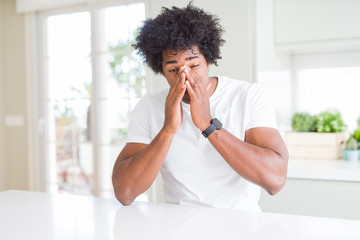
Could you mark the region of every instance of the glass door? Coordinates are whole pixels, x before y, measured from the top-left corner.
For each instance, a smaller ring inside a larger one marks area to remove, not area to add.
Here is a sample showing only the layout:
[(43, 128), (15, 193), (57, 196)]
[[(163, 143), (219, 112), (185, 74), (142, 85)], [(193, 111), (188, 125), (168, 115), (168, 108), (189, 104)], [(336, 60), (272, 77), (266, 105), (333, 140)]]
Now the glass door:
[(125, 143), (129, 118), (130, 113), (140, 98), (146, 93), (145, 78), (145, 71), (142, 61), (136, 54), (132, 46), (139, 26), (145, 18), (145, 7), (143, 2), (131, 4), (107, 7), (94, 7), (83, 11), (49, 15), (44, 18), (44, 48), (45, 56), (43, 60), (45, 89), (44, 93), (45, 109), (46, 148), (47, 189), (51, 192), (60, 192), (85, 195), (98, 195), (106, 197), (113, 196), (111, 177), (114, 162)]

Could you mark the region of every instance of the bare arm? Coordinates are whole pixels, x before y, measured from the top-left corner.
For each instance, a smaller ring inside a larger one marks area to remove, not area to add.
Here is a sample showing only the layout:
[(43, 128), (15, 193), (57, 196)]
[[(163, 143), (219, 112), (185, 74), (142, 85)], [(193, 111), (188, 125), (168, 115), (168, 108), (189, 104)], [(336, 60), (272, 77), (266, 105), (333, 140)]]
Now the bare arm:
[(245, 137), (245, 142), (232, 135), (224, 129), (221, 129), (212, 133), (208, 138), (211, 143), (233, 169), (240, 175), (246, 179), (262, 187), (272, 195), (277, 193), (285, 184), (287, 173), (288, 153), (284, 142), (276, 129), (268, 128), (254, 128), (247, 131)]
[(130, 205), (136, 197), (147, 190), (151, 185), (155, 179), (165, 158), (171, 143), (173, 135), (163, 130), (159, 132), (159, 133), (149, 145), (138, 143), (129, 143), (123, 148), (116, 161), (114, 166), (112, 179), (116, 198), (124, 205)]
[[(233, 169), (240, 175), (246, 179), (264, 188), (272, 195), (277, 193), (284, 185), (286, 180), (287, 170), (288, 154), (286, 146), (277, 130), (270, 128), (260, 127), (247, 130), (245, 134), (245, 141), (240, 140), (224, 129), (213, 132), (208, 138), (211, 143)], [(210, 114), (208, 87), (201, 78), (188, 70), (185, 72), (187, 80), (186, 86), (190, 96), (191, 114), (193, 123), (203, 132), (210, 124), (212, 118)]]
[(138, 195), (146, 191), (152, 184), (155, 179), (168, 152), (172, 139), (180, 127), (182, 122), (182, 113), (181, 100), (184, 95), (186, 89), (185, 84), (185, 75), (180, 73), (170, 84), (170, 88), (165, 105), (165, 115), (164, 126), (158, 134), (149, 145), (137, 143), (128, 143), (120, 153), (114, 165), (112, 178), (115, 195), (118, 200), (124, 205), (130, 205)]

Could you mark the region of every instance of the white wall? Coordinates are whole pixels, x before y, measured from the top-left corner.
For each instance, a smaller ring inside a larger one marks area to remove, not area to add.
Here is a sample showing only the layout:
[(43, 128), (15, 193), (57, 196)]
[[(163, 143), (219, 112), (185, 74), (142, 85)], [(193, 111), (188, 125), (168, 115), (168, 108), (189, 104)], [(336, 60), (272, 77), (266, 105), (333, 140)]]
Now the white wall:
[(291, 74), (292, 64), (291, 56), (287, 53), (281, 53), (275, 50), (274, 35), (274, 1), (270, 0), (256, 0), (256, 60), (255, 69), (256, 67), (256, 81), (266, 86), (268, 92), (272, 98), (276, 108), (277, 118), (280, 129), (283, 132), (290, 129), (286, 129), (290, 124), (290, 119), (293, 107), (291, 101), (288, 100), (292, 98), (292, 92), (291, 88), (292, 78)]
[(274, 34), (275, 30), (274, 21), (274, 2), (271, 0), (256, 0), (256, 61), (256, 70), (261, 73), (262, 72), (288, 71), (291, 67), (291, 59), (288, 53), (281, 53), (275, 50)]
[[(225, 31), (223, 37), (227, 41), (221, 49), (222, 55), (222, 59), (218, 63), (218, 67), (212, 66), (210, 68), (210, 75), (224, 75), (235, 78), (248, 81), (253, 81), (253, 77), (254, 65), (252, 59), (253, 56), (252, 33), (250, 26), (252, 16), (250, 12), (252, 1), (250, 0), (227, 0), (219, 1), (195, 0), (193, 4), (198, 7), (202, 8), (206, 11), (214, 14), (218, 16)], [(149, 17), (153, 18), (159, 14), (162, 6), (167, 7), (175, 6), (180, 7), (185, 7), (189, 2), (189, 0), (170, 0), (168, 1), (156, 0), (149, 1), (150, 6), (149, 13)], [(161, 75), (155, 75), (154, 84), (154, 89), (157, 90), (167, 87), (167, 82)], [(224, 5), (230, 6), (232, 7), (224, 7)]]
[[(295, 75), (292, 73), (295, 54), (305, 54), (302, 59), (297, 56), (297, 61), (307, 59), (302, 63), (309, 67), (315, 63), (308, 60), (310, 56), (322, 49), (321, 52), (328, 51), (341, 51), (344, 46), (339, 48), (329, 42), (333, 36), (342, 36), (342, 31), (337, 31), (333, 28), (330, 35), (327, 28), (324, 33), (320, 33), (323, 29), (314, 29), (315, 24), (308, 26), (319, 19), (323, 22), (327, 22), (328, 8), (326, 11), (318, 10), (312, 19), (306, 13), (306, 8), (302, 8), (303, 12), (297, 16), (306, 19), (298, 24), (302, 24), (302, 29), (288, 27), (292, 31), (285, 33), (281, 33), (290, 38), (296, 36), (291, 32), (296, 31), (305, 30), (295, 39), (290, 40), (294, 42), (299, 42), (304, 41), (299, 37), (306, 37), (306, 44), (293, 45), (286, 48), (279, 48), (275, 43), (274, 2), (283, 3), (285, 7), (296, 1), (296, 5), (313, 4), (323, 4), (322, 8), (327, 8), (328, 2), (335, 3), (339, 6), (346, 5), (345, 8), (349, 9), (348, 3), (353, 1), (346, 1), (334, 0), (330, 1), (276, 0), (256, 0), (256, 61), (257, 81), (265, 85), (273, 97), (273, 100), (277, 107), (278, 119), (282, 124), (290, 124), (291, 113), (296, 110), (295, 93), (294, 79)], [(335, 181), (324, 181), (297, 179), (288, 179), (287, 183), (283, 190), (275, 196), (271, 196), (263, 190), (260, 201), (261, 208), (265, 211), (295, 214), (330, 217), (360, 219), (360, 208), (358, 203), (360, 199), (359, 183)], [(337, 11), (336, 18), (330, 19), (335, 21), (339, 19), (347, 19), (348, 14), (344, 11)], [(349, 57), (344, 58), (345, 53), (338, 53), (336, 61), (340, 58), (342, 63), (348, 63)], [(293, 15), (289, 14), (284, 14), (289, 18), (281, 20), (283, 24), (288, 24), (293, 21)], [(311, 60), (316, 61), (317, 67), (330, 60), (323, 61), (319, 56)], [(353, 54), (357, 47), (350, 42), (347, 50), (351, 49), (350, 53)], [(310, 29), (317, 34), (311, 37), (310, 34), (305, 32)], [(341, 28), (347, 30), (353, 25), (342, 25)], [(329, 39), (320, 39), (320, 35), (329, 37)], [(320, 57), (330, 57), (330, 53)], [(357, 1), (353, 8), (356, 12)], [(327, 24), (330, 29), (332, 24)], [(317, 40), (312, 42), (311, 39)]]
[(3, 75), (4, 70), (3, 67), (3, 40), (2, 42), (3, 36), (2, 26), (3, 20), (2, 5), (2, 1), (0, 1), (0, 191), (6, 189), (6, 166), (4, 156), (4, 128), (3, 124), (4, 114), (3, 115), (4, 109), (4, 95), (3, 88), (4, 90)]
[(6, 160), (6, 189), (12, 189), (29, 190), (29, 167), (28, 144), (28, 127), (26, 126), (27, 112), (27, 105), (26, 58), (26, 48), (25, 35), (26, 27), (24, 14), (15, 14), (15, 0), (1, 0), (2, 6), (2, 43), (4, 47), (2, 50), (3, 61), (2, 68), (2, 74), (3, 80), (1, 88), (2, 90), (3, 114), (1, 120), (3, 121), (4, 117), (9, 116), (16, 116), (23, 117), (25, 125), (16, 127), (4, 126), (4, 140), (2, 145), (4, 157)]
[(360, 1), (356, 0), (275, 0), (275, 22), (276, 26), (275, 31), (275, 38), (276, 44), (283, 45), (296, 45), (294, 44), (305, 45), (309, 42), (318, 42), (320, 41), (324, 43), (343, 41), (348, 44), (356, 41), (359, 45), (360, 37), (360, 30), (359, 26), (360, 22), (360, 17), (359, 13), (360, 5)]

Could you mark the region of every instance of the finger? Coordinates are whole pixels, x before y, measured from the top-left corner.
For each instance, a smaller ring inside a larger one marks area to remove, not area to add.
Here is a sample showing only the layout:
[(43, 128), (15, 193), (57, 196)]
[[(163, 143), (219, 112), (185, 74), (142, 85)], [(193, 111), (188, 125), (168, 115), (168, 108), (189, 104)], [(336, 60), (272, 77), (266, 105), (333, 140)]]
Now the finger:
[(180, 79), (180, 74), (178, 73), (173, 77), (172, 78), (169, 82), (170, 88), (175, 88), (177, 84), (179, 79)]
[(181, 73), (181, 77), (176, 86), (175, 92), (174, 92), (177, 102), (181, 101), (185, 93), (186, 89), (185, 80), (186, 78), (184, 73)]
[(181, 90), (180, 92), (182, 93), (182, 97), (183, 96), (186, 90), (186, 84), (185, 86), (186, 76), (183, 72), (181, 75), (181, 80), (179, 84), (179, 86)]
[(184, 66), (183, 71), (185, 74), (187, 79), (190, 83), (192, 87), (195, 87), (195, 83), (197, 87), (197, 85), (198, 85), (194, 78), (193, 77), (190, 73), (190, 71), (188, 67), (186, 66)]
[(184, 88), (186, 88), (185, 84), (186, 76), (184, 73), (181, 73), (179, 81), (178, 81), (176, 86), (176, 90), (181, 92)]
[(170, 83), (170, 87), (168, 95), (171, 96), (175, 93), (173, 92), (177, 92), (176, 91), (177, 86), (176, 81), (177, 83), (176, 79), (173, 79)]
[(185, 84), (186, 84), (186, 88), (190, 97), (190, 99), (194, 98), (195, 96), (195, 92), (191, 85), (189, 81), (186, 81)]
[(175, 94), (180, 91), (179, 90), (179, 89), (184, 88), (185, 88), (185, 78), (186, 78), (184, 74), (180, 73), (171, 81), (170, 87), (170, 91), (169, 94), (172, 93), (170, 94)]
[(203, 92), (204, 88), (203, 83), (203, 81), (201, 81), (201, 77), (195, 72), (191, 72), (188, 67), (185, 71), (185, 72), (187, 79), (188, 80), (189, 80), (192, 87), (195, 92), (199, 91), (202, 92)]

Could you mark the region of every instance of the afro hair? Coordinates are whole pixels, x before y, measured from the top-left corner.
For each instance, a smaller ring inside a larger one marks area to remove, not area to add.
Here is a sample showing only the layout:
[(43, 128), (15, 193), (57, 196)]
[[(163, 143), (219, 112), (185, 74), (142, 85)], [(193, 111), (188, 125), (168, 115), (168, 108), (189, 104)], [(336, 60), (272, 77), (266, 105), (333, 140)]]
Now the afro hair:
[(208, 64), (212, 64), (217, 65), (217, 60), (221, 58), (220, 48), (225, 42), (221, 37), (223, 30), (219, 23), (219, 19), (214, 15), (207, 13), (203, 10), (196, 7), (191, 2), (184, 8), (178, 8), (173, 6), (171, 9), (163, 7), (160, 15), (153, 19), (147, 19), (142, 26), (136, 39), (136, 43), (133, 45), (148, 66), (156, 73), (163, 73), (162, 66), (162, 54), (163, 50), (168, 49), (175, 51), (182, 50), (192, 50), (192, 45), (197, 45), (204, 56)]

